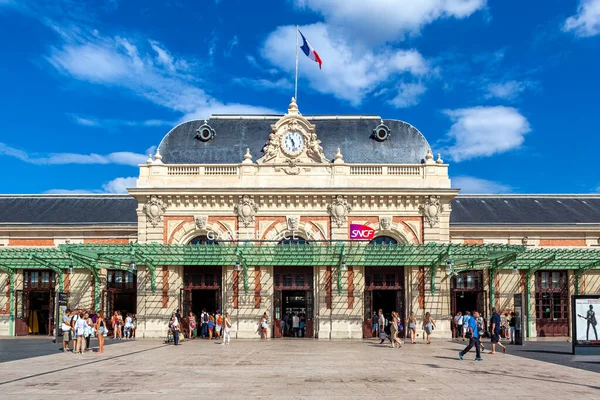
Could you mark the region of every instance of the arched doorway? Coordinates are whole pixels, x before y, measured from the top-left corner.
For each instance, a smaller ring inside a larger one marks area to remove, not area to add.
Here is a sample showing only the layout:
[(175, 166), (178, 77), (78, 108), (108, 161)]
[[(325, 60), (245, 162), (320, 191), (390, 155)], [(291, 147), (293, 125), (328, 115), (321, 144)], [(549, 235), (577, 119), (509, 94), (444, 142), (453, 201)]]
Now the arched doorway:
[[(274, 311), (273, 319), (274, 323), (273, 336), (277, 338), (286, 337), (313, 337), (314, 330), (313, 266), (274, 266)], [(283, 246), (292, 246), (309, 245), (308, 241), (303, 238), (295, 237), (291, 239), (283, 239), (277, 244)], [(298, 329), (294, 332), (293, 325), (294, 317), (298, 318)]]
[[(392, 311), (396, 311), (405, 323), (404, 288), (404, 266), (381, 267), (377, 266), (365, 266), (365, 280), (363, 337), (368, 338), (375, 336), (377, 332), (373, 330), (373, 316), (380, 308), (387, 321), (391, 320), (391, 315)], [(374, 245), (393, 246), (398, 244), (397, 239), (387, 236), (378, 236), (371, 240), (369, 244)]]
[[(213, 313), (221, 309), (222, 287), (222, 266), (198, 265), (188, 265), (183, 267), (183, 287), (180, 293), (180, 309), (185, 319), (191, 310), (199, 319), (203, 309), (210, 313)], [(189, 246), (199, 245), (203, 246), (210, 245), (218, 245), (218, 241), (211, 239), (206, 236), (198, 236), (189, 241)]]

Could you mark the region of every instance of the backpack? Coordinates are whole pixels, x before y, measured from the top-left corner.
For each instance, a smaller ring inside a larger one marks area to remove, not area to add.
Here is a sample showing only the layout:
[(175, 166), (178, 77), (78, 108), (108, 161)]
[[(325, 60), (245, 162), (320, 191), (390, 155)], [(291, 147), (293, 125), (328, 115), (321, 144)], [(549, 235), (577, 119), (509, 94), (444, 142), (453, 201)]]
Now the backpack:
[(208, 313), (203, 313), (202, 317), (202, 321), (206, 323), (207, 323), (209, 319), (208, 317)]
[(217, 320), (217, 324), (219, 325), (222, 325), (223, 321), (222, 315), (221, 317), (220, 314)]

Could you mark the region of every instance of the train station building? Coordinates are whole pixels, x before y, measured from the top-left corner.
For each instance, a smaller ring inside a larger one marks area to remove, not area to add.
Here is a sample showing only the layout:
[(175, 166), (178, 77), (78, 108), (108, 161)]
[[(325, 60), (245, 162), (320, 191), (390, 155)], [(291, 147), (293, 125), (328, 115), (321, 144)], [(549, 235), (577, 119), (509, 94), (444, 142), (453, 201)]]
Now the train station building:
[(139, 337), (164, 337), (170, 315), (175, 309), (198, 314), (201, 309), (229, 311), (237, 338), (256, 338), (259, 318), (267, 312), (272, 337), (281, 337), (281, 320), (287, 312), (306, 314), (307, 336), (322, 339), (358, 339), (370, 336), (373, 310), (398, 311), (404, 319), (411, 311), (419, 318), (430, 311), (438, 325), (432, 336), (451, 337), (451, 318), (457, 311), (478, 310), (488, 317), (493, 306), (501, 312), (513, 311), (515, 295), (524, 293), (525, 336), (567, 336), (570, 331), (570, 295), (600, 293), (600, 195), (463, 195), (450, 184), (448, 164), (435, 152), (421, 132), (406, 122), (369, 115), (302, 115), (293, 99), (285, 115), (213, 115), (210, 119), (185, 122), (173, 128), (139, 170), (138, 184), (125, 195), (0, 195), (0, 336), (47, 334), (54, 328), (54, 299), (57, 291), (69, 293), (69, 307), (136, 313)]

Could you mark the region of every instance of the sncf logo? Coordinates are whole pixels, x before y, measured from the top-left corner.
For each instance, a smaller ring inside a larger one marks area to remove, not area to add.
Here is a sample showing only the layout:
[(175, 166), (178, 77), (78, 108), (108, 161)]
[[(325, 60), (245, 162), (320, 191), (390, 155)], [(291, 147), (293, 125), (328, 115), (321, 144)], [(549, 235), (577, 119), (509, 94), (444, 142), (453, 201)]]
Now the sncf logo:
[(375, 230), (365, 225), (359, 224), (350, 224), (350, 240), (369, 240), (373, 239), (375, 234)]

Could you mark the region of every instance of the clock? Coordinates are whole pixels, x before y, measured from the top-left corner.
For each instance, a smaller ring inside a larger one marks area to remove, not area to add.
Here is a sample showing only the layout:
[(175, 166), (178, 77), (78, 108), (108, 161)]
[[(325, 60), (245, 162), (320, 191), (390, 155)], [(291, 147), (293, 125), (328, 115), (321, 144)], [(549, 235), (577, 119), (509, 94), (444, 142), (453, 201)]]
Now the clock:
[(290, 156), (297, 156), (301, 153), (304, 148), (304, 136), (300, 132), (296, 131), (289, 131), (282, 136), (282, 147), (285, 153)]

